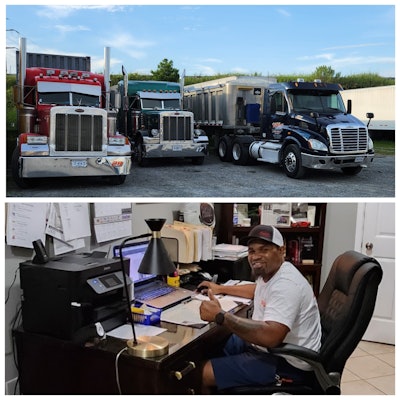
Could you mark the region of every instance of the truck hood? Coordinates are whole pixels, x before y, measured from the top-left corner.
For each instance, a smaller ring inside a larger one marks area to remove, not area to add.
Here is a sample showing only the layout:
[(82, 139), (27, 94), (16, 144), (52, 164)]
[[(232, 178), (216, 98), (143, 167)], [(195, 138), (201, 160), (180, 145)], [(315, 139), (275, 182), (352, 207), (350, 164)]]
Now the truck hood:
[[(347, 124), (355, 126), (366, 126), (358, 119), (350, 114), (341, 114), (343, 113), (335, 114), (320, 114), (317, 120), (318, 124), (323, 127), (334, 124)], [(310, 127), (315, 127), (315, 119), (311, 117), (307, 114), (301, 114), (297, 113), (293, 116), (300, 126), (306, 124), (313, 130), (315, 130)]]

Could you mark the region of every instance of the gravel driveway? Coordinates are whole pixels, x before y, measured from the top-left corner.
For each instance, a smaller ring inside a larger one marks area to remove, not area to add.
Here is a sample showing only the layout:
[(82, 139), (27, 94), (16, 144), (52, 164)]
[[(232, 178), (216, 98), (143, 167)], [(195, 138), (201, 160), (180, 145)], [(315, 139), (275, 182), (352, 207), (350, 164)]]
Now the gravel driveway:
[(302, 180), (289, 179), (279, 166), (263, 163), (246, 166), (240, 166), (221, 162), (216, 155), (211, 154), (206, 156), (204, 164), (200, 166), (194, 166), (187, 160), (152, 160), (147, 167), (140, 167), (134, 164), (131, 172), (123, 185), (111, 186), (99, 178), (44, 178), (38, 187), (31, 189), (21, 189), (15, 185), (8, 170), (6, 193), (7, 197), (59, 197), (82, 197), (105, 198), (111, 197), (150, 198), (177, 198), (182, 197), (205, 198), (232, 197), (237, 198), (300, 197), (319, 198), (335, 197), (348, 198), (370, 197), (372, 198), (395, 197), (395, 156), (376, 156), (370, 168), (365, 169), (355, 176), (346, 176), (340, 172), (320, 171), (312, 171)]

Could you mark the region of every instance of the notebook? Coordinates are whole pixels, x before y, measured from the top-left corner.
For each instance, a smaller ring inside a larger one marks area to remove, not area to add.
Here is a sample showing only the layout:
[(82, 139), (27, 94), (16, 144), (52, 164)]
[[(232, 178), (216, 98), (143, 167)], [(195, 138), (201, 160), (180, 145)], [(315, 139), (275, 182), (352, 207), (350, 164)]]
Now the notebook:
[[(166, 309), (183, 301), (192, 297), (194, 292), (183, 288), (170, 286), (153, 274), (143, 274), (138, 272), (140, 264), (148, 247), (149, 241), (127, 244), (122, 250), (123, 257), (130, 259), (129, 275), (134, 285), (134, 300), (159, 309)], [(120, 246), (113, 246), (113, 253), (114, 257), (120, 257)]]

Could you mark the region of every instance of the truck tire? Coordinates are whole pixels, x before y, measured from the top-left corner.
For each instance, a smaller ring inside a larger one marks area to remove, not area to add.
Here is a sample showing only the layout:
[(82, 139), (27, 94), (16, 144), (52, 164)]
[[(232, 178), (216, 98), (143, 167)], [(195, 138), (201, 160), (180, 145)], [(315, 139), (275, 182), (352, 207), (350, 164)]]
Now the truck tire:
[(298, 179), (304, 177), (305, 173), (305, 169), (302, 165), (301, 153), (297, 145), (293, 144), (289, 144), (284, 150), (282, 163), (286, 174), (288, 177)]
[(232, 161), (232, 139), (229, 137), (225, 135), (219, 140), (218, 145), (218, 155), (221, 161), (226, 162)]
[(360, 170), (364, 169), (360, 166), (354, 166), (356, 167), (352, 167), (342, 168), (342, 172), (346, 175), (351, 176), (356, 175), (362, 171)]
[(249, 160), (249, 144), (239, 139), (235, 139), (233, 142), (232, 149), (232, 155), (233, 163), (237, 165), (247, 165)]
[(19, 150), (18, 145), (14, 150), (12, 155), (11, 162), (11, 168), (12, 176), (14, 181), (19, 187), (23, 189), (32, 188), (38, 186), (39, 182), (38, 178), (30, 178), (32, 179), (22, 178), (20, 175), (19, 162)]
[(136, 144), (135, 143), (133, 152), (134, 156), (134, 161), (136, 161), (138, 165), (142, 167), (146, 166), (148, 160), (145, 156), (145, 151), (142, 143), (140, 142)]

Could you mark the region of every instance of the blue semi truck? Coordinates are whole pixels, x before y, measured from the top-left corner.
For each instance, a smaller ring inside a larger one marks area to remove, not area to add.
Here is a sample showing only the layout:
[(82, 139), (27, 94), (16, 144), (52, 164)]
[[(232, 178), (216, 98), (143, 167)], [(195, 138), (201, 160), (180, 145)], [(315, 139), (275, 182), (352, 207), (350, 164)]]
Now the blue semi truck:
[[(337, 84), (325, 83), (320, 81), (306, 82), (300, 79), (294, 82), (279, 83), (263, 80), (258, 77), (236, 78), (219, 84), (216, 81), (185, 87), (185, 106), (195, 114), (195, 122), (212, 137), (217, 149), (217, 153), (221, 161), (231, 161), (242, 166), (254, 160), (281, 165), (288, 177), (295, 178), (303, 178), (309, 169), (332, 170), (337, 169), (348, 175), (355, 175), (372, 163), (374, 156), (373, 143), (369, 135), (367, 126), (351, 114), (351, 100), (345, 105), (340, 94), (342, 87)], [(210, 104), (211, 97), (222, 100), (218, 103)], [(374, 114), (367, 113), (367, 117), (370, 121)], [(206, 110), (202, 104), (209, 104)], [(210, 124), (210, 120), (218, 122)]]

